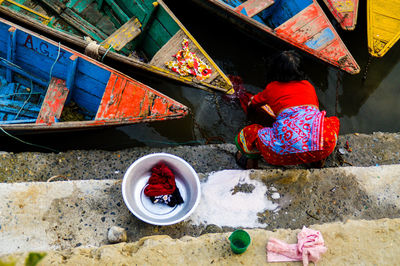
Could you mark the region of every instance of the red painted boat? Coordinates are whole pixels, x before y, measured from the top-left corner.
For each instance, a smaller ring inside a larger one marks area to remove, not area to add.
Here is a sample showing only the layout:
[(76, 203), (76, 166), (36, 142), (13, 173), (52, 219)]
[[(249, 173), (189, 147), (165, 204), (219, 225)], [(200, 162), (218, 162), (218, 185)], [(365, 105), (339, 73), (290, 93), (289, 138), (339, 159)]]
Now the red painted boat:
[(359, 1), (357, 0), (323, 0), (335, 18), (339, 23), (344, 30), (354, 30), (356, 25), (357, 20), (358, 10)]
[(72, 130), (124, 125), (143, 122), (160, 121), (181, 118), (188, 114), (188, 108), (163, 94), (93, 59), (53, 41), (0, 18), (0, 129), (6, 132), (11, 131), (15, 133), (32, 133)]
[(273, 4), (261, 11), (251, 17), (247, 13), (245, 8), (240, 8), (244, 3), (238, 0), (191, 0), (233, 23), (238, 27), (256, 37), (260, 40), (270, 44), (272, 39), (265, 38), (266, 35), (275, 37), (292, 45), (308, 53), (349, 73), (354, 74), (359, 73), (360, 68), (323, 11), (316, 0), (274, 0)]

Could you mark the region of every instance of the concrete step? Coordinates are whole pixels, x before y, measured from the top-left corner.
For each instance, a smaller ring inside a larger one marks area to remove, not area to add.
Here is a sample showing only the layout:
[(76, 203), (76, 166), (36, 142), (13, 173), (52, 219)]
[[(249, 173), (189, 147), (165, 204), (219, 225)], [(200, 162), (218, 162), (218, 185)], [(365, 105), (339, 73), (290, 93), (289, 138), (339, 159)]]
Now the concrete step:
[(144, 223), (131, 214), (124, 204), (121, 193), (121, 179), (42, 182), (0, 183), (0, 254), (7, 254), (17, 252), (68, 249), (78, 247), (97, 247), (108, 244), (107, 235), (109, 227), (118, 226), (127, 229), (129, 243), (146, 236), (157, 235), (167, 235), (173, 238), (179, 238), (186, 235), (196, 237), (203, 234), (227, 232), (239, 227), (248, 228), (261, 228), (271, 230), (281, 228), (299, 229), (303, 226), (358, 219), (367, 219), (396, 218), (400, 217), (400, 165), (384, 165), (369, 167), (342, 167), (307, 170), (303, 169), (237, 170), (226, 170), (201, 174), (202, 199), (195, 212), (186, 221), (170, 226), (156, 226)]
[[(300, 265), (300, 263), (267, 263), (266, 245), (271, 236), (291, 244), (297, 242), (296, 236), (300, 230), (280, 229), (274, 232), (260, 229), (247, 230), (251, 237), (251, 244), (243, 254), (237, 255), (231, 252), (228, 239), (229, 233), (206, 234), (196, 238), (187, 236), (180, 239), (172, 239), (168, 236), (162, 235), (146, 237), (136, 242), (87, 248), (78, 248), (59, 251), (48, 251), (45, 257), (40, 261), (40, 265), (130, 265), (274, 265)], [(327, 250), (321, 257), (317, 265), (398, 265), (400, 258), (399, 246), (400, 242), (400, 219), (382, 219), (369, 221), (363, 220), (350, 220), (345, 223), (339, 222), (311, 226), (312, 229), (320, 231), (324, 239)], [(28, 253), (0, 256), (0, 261), (7, 263), (16, 263), (6, 265), (26, 265), (25, 263)]]
[[(38, 152), (10, 153), (0, 153), (0, 182), (46, 181), (53, 176), (60, 175), (72, 180), (97, 179), (122, 179), (127, 168), (137, 159), (150, 153), (165, 152), (179, 156), (188, 162), (198, 173), (204, 173), (229, 169), (239, 169), (234, 160), (235, 144), (216, 144), (215, 145), (185, 146), (158, 148), (136, 148), (114, 151), (92, 150), (88, 151), (82, 150), (77, 150), (58, 153), (42, 153)], [(400, 135), (396, 133), (376, 133), (372, 134), (351, 134), (339, 136), (337, 152), (328, 157), (325, 167), (350, 166), (370, 166), (396, 164), (400, 164)], [(261, 169), (304, 169), (304, 166), (275, 167), (264, 163), (260, 163)]]

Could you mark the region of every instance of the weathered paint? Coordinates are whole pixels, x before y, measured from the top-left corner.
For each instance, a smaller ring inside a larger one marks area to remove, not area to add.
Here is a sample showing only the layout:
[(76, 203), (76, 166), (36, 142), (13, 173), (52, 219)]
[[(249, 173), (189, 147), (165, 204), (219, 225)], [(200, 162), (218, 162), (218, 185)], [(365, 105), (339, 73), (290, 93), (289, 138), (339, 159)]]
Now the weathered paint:
[(99, 44), (108, 49), (111, 46), (114, 50), (119, 51), (129, 42), (131, 41), (141, 33), (141, 28), (142, 24), (140, 22), (137, 18), (131, 18), (128, 22), (123, 25), (116, 31), (114, 33), (107, 37), (108, 38)]
[[(7, 44), (7, 60), (12, 63), (14, 61), (16, 48), (16, 30), (14, 27), (10, 27), (8, 31), (9, 31), (9, 36), (7, 36), (8, 43)], [(12, 72), (10, 68), (7, 68), (6, 71), (6, 79), (9, 84), (12, 80)]]
[(305, 42), (305, 45), (310, 48), (315, 50), (319, 50), (329, 45), (331, 42), (335, 37), (331, 29), (330, 28), (326, 28), (311, 37), (310, 39)]
[(47, 16), (32, 9), (19, 3), (12, 0), (0, 0), (0, 4), (1, 6), (2, 2), (7, 1), (7, 2), (12, 4), (20, 8), (37, 16), (42, 18), (43, 20), (42, 24), (48, 25), (50, 23), (51, 19), (51, 17)]
[[(29, 0), (20, 0), (21, 4), (30, 5), (33, 1), (47, 17), (54, 16), (51, 23), (47, 27), (41, 24), (44, 18), (40, 19), (35, 15), (20, 13), (20, 9), (12, 6), (0, 5), (0, 12), (12, 17), (20, 22), (27, 23), (36, 30), (41, 31), (67, 43), (71, 43), (85, 49), (88, 43), (79, 37), (89, 36), (99, 44), (114, 32), (110, 31), (110, 25), (116, 30), (132, 17), (136, 17), (147, 32), (134, 38), (128, 38), (129, 42), (125, 45), (118, 41), (113, 43), (121, 43), (116, 46), (124, 47), (118, 51), (114, 49), (108, 50), (109, 45), (100, 48), (101, 55), (123, 63), (160, 76), (182, 82), (195, 87), (207, 90), (212, 89), (224, 92), (231, 92), (232, 86), (231, 82), (223, 72), (195, 41), (201, 52), (207, 60), (207, 64), (215, 67), (216, 78), (199, 81), (189, 78), (182, 78), (167, 68), (162, 69), (151, 64), (130, 56), (135, 51), (139, 54), (145, 54), (149, 61), (170, 39), (177, 31), (181, 30), (188, 34), (188, 32), (165, 4), (162, 0), (157, 1), (151, 0), (116, 0), (96, 1), (98, 12), (94, 15), (87, 10), (96, 3), (92, 0), (43, 0), (39, 1)], [(187, 35), (188, 39), (194, 40), (192, 35)], [(98, 18), (96, 23), (94, 17)], [(49, 27), (54, 27), (55, 31)]]
[[(270, 7), (251, 18), (235, 11), (234, 9), (237, 5), (238, 0), (206, 0), (213, 5), (216, 12), (221, 13), (221, 9), (232, 15), (241, 24), (245, 23), (250, 26), (245, 29), (256, 28), (268, 34), (276, 37), (306, 52), (349, 73), (354, 74), (359, 73), (360, 68), (344, 44), (334, 28), (319, 5), (315, 0), (300, 1), (282, 0), (277, 1)], [(266, 25), (269, 23), (279, 25), (276, 29)], [(201, 0), (195, 0), (194, 1), (201, 2)], [(232, 4), (231, 8), (228, 4)], [(310, 4), (305, 6), (308, 2)]]
[(272, 28), (275, 28), (286, 22), (313, 3), (313, 0), (278, 0), (269, 8), (260, 13), (260, 17), (262, 18), (266, 25)]
[(55, 123), (55, 118), (59, 119), (61, 115), (69, 91), (66, 86), (66, 82), (64, 80), (53, 78), (50, 82), (49, 86), (40, 110), (36, 123), (45, 123), (49, 125)]
[(100, 107), (96, 116), (96, 120), (118, 119), (125, 120), (136, 119), (141, 116), (148, 116), (156, 118), (168, 117), (170, 115), (175, 115), (176, 111), (170, 101), (168, 101), (164, 98), (157, 95), (147, 89), (143, 84), (130, 80), (118, 75), (112, 74), (110, 78), (101, 102)]
[(368, 47), (369, 53), (373, 56), (377, 57), (381, 57), (385, 55), (394, 44), (399, 40), (400, 36), (400, 0), (367, 0), (367, 15), (368, 37)]
[[(48, 88), (46, 84), (34, 82), (34, 87), (23, 94), (27, 96), (18, 102), (11, 102), (20, 105), (13, 112), (18, 114), (24, 109), (25, 105), (30, 108), (34, 107), (32, 101), (27, 102), (33, 93), (36, 95), (42, 93), (43, 105), (35, 106), (41, 108), (35, 125), (23, 123), (27, 121), (36, 122), (21, 116), (20, 120), (10, 120), (0, 126), (6, 130), (44, 130), (81, 128), (100, 126), (129, 124), (141, 122), (181, 118), (188, 114), (188, 108), (151, 88), (106, 66), (101, 63), (76, 52), (62, 45), (13, 24), (0, 17), (0, 36), (7, 36), (11, 26), (17, 34), (15, 61), (12, 70), (18, 69), (25, 74), (26, 80), (20, 78), (18, 82), (23, 82), (21, 89), (31, 85), (31, 77), (44, 78), (54, 77)], [(68, 94), (67, 86), (72, 87), (71, 99), (83, 108), (89, 111), (95, 111), (93, 117), (98, 113), (98, 117), (94, 120), (70, 122), (59, 122), (54, 118), (59, 118)], [(6, 55), (7, 38), (0, 38), (0, 58)], [(0, 76), (5, 75), (8, 62), (0, 66)], [(6, 97), (0, 97), (1, 102)]]
[(274, 3), (274, 0), (247, 0), (240, 5), (238, 6), (234, 9), (235, 11), (246, 15), (250, 17), (252, 17), (270, 6)]
[(339, 23), (344, 30), (354, 30), (357, 22), (359, 0), (323, 0), (335, 18)]
[(319, 6), (315, 3), (313, 3), (294, 17), (277, 28), (276, 33), (280, 38), (290, 39), (295, 42), (298, 47), (305, 49), (333, 64), (339, 66), (343, 69), (351, 73), (358, 73), (360, 69), (355, 61), (352, 57), (329, 21)]

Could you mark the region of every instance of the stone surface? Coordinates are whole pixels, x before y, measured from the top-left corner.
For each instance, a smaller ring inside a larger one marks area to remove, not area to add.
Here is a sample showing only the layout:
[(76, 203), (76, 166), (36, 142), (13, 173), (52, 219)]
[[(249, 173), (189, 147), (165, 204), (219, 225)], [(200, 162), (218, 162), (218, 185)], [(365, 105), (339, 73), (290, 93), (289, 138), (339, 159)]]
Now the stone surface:
[(115, 243), (126, 242), (127, 240), (127, 233), (125, 229), (117, 226), (113, 226), (109, 229), (107, 237), (110, 244), (111, 243)]
[[(398, 261), (400, 202), (400, 135), (396, 133), (378, 133), (369, 135), (355, 134), (340, 136), (337, 149), (328, 159), (324, 169), (307, 169), (303, 166), (276, 167), (260, 162), (261, 170), (246, 171), (252, 178), (260, 181), (269, 188), (274, 187), (264, 196), (280, 207), (275, 211), (263, 211), (258, 214), (258, 220), (265, 226), (261, 229), (244, 228), (252, 234), (254, 250), (238, 256), (229, 252), (226, 236), (236, 228), (211, 224), (193, 225), (189, 219), (171, 226), (156, 226), (147, 224), (134, 217), (125, 206), (121, 194), (121, 181), (128, 166), (142, 156), (156, 152), (167, 152), (185, 159), (198, 172), (203, 183), (212, 172), (238, 168), (233, 158), (236, 149), (233, 144), (226, 144), (164, 148), (139, 148), (116, 151), (71, 151), (60, 153), (0, 153), (0, 237), (0, 255), (9, 254), (22, 265), (25, 254), (15, 254), (15, 252), (42, 251), (50, 252), (42, 265), (65, 263), (69, 265), (86, 264), (155, 264), (161, 261), (165, 264), (189, 263), (196, 264), (244, 264), (265, 263), (265, 243), (272, 234), (288, 241), (295, 239), (296, 230), (305, 225), (321, 230), (330, 249), (320, 264), (325, 265), (394, 265)], [(127, 230), (127, 242), (110, 246), (107, 234), (113, 225)], [(168, 245), (175, 247), (169, 253), (163, 249)], [(241, 189), (250, 188), (249, 184), (237, 184)], [(273, 233), (266, 230), (278, 230)]]
[[(206, 234), (196, 238), (186, 236), (177, 240), (165, 235), (145, 237), (134, 243), (125, 243), (88, 248), (78, 248), (59, 251), (49, 251), (45, 257), (41, 260), (39, 265), (150, 265), (267, 265), (266, 245), (270, 237), (278, 238), (288, 243), (297, 243), (296, 236), (300, 230), (280, 229), (273, 232), (260, 229), (248, 230), (252, 240), (248, 249), (242, 255), (233, 254), (230, 248), (228, 239), (229, 233)], [(400, 259), (399, 247), (400, 243), (400, 219), (382, 219), (371, 221), (360, 220), (356, 221), (350, 220), (345, 223), (338, 222), (310, 226), (310, 228), (320, 231), (325, 241), (325, 245), (328, 249), (317, 265), (397, 265)], [(17, 265), (24, 265), (28, 253), (18, 253), (0, 257), (0, 263), (13, 262)], [(298, 263), (271, 263), (271, 265), (301, 265)]]
[[(234, 144), (211, 144), (213, 145), (190, 146), (183, 146), (164, 148), (136, 148), (114, 151), (90, 150), (91, 151), (79, 150), (57, 153), (41, 153), (37, 152), (11, 153), (0, 153), (0, 182), (46, 181), (53, 176), (60, 176), (58, 180), (68, 179), (72, 180), (95, 179), (121, 179), (129, 166), (137, 159), (150, 153), (165, 152), (179, 156), (188, 162), (199, 174), (227, 169), (239, 169), (234, 160), (234, 154), (236, 149)], [(328, 158), (325, 167), (348, 166), (370, 166), (394, 164), (400, 163), (400, 133), (378, 133), (369, 135), (363, 134), (351, 134), (339, 136), (338, 149)], [(304, 166), (275, 167), (260, 161), (260, 168), (265, 169), (304, 169)], [(348, 141), (351, 152), (345, 148)], [(340, 148), (345, 154), (339, 153)]]
[[(127, 230), (128, 242), (136, 241), (143, 237), (153, 235), (168, 235), (173, 238), (180, 238), (186, 235), (196, 237), (206, 233), (229, 232), (236, 228), (211, 224), (194, 224), (189, 218), (180, 223), (169, 226), (156, 226), (144, 223), (131, 214), (124, 204), (121, 193), (121, 180), (84, 180), (74, 181), (39, 182), (0, 184), (0, 214), (0, 255), (20, 251), (68, 249), (78, 247), (99, 246), (108, 244), (107, 231), (114, 225)], [(376, 167), (351, 167), (304, 170), (300, 169), (283, 170), (279, 169), (250, 171), (244, 171), (253, 179), (259, 180), (268, 187), (275, 187), (265, 197), (280, 206), (276, 211), (260, 211), (257, 215), (264, 229), (271, 230), (282, 228), (298, 229), (310, 225), (358, 219), (400, 218), (400, 165), (387, 165)], [(201, 174), (201, 183), (207, 180), (208, 174)], [(271, 197), (273, 193), (279, 193), (280, 197), (275, 199)], [(246, 184), (238, 184), (237, 187), (246, 187)]]

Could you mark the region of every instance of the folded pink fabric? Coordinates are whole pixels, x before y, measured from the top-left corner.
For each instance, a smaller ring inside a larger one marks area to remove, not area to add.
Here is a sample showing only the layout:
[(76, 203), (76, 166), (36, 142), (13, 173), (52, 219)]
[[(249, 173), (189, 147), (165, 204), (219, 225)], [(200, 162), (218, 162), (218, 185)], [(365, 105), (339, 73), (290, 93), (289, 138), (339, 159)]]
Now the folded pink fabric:
[(303, 265), (307, 266), (310, 260), (315, 263), (320, 259), (321, 255), (327, 251), (327, 249), (324, 245), (324, 241), (321, 232), (304, 227), (301, 231), (297, 236), (298, 242), (297, 244), (288, 244), (280, 240), (274, 238), (270, 238), (267, 245), (267, 252), (268, 262), (276, 262), (299, 261), (303, 261)]

